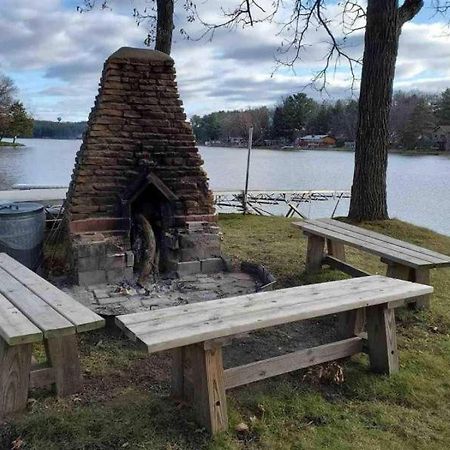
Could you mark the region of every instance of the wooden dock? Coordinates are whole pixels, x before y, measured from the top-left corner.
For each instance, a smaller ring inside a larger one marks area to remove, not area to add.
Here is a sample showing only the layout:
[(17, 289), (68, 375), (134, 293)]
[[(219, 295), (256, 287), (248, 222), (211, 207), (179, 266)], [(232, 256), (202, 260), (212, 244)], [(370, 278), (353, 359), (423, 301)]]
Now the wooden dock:
[(67, 188), (40, 188), (38, 189), (17, 189), (5, 191), (0, 191), (0, 203), (13, 202), (33, 202), (42, 203), (45, 207), (56, 203), (60, 203), (66, 198)]
[[(244, 192), (238, 190), (234, 191), (213, 191), (214, 203), (218, 211), (227, 212), (227, 211), (242, 212), (245, 210), (257, 215), (276, 215), (269, 209), (274, 206), (281, 206), (285, 207), (285, 216), (290, 217), (297, 216), (305, 218), (305, 214), (299, 211), (299, 206), (303, 203), (307, 203), (329, 201), (335, 201), (334, 212), (341, 200), (350, 198), (350, 191), (342, 190), (249, 190), (245, 201), (244, 198)], [(51, 187), (40, 186), (18, 185), (19, 189), (15, 189), (6, 191), (0, 191), (0, 203), (23, 201), (42, 203), (45, 207), (57, 205), (61, 205), (66, 197), (67, 187)]]
[(248, 191), (246, 199), (243, 191), (220, 191), (214, 192), (214, 205), (220, 210), (226, 209), (240, 212), (247, 211), (261, 215), (275, 215), (265, 207), (275, 206), (280, 205), (286, 207), (285, 217), (300, 216), (298, 217), (307, 218), (299, 209), (300, 204), (305, 203), (328, 201), (335, 201), (334, 214), (341, 199), (349, 199), (351, 194), (350, 191), (340, 190), (288, 190), (270, 191), (262, 190), (260, 191)]

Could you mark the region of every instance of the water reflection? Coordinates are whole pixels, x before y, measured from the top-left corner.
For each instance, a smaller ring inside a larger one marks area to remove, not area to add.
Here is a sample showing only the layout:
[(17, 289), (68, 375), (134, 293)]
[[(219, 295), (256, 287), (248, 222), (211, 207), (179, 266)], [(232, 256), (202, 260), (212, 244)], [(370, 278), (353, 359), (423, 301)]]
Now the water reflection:
[[(450, 156), (406, 155), (391, 154), (389, 158), (388, 179), (389, 209), (391, 216), (431, 228), (437, 231), (450, 235)], [(258, 190), (295, 190), (324, 189), (329, 190), (350, 189), (353, 175), (353, 154), (348, 152), (324, 151), (311, 150), (305, 151), (288, 151), (254, 150), (252, 158), (250, 188)], [(0, 148), (0, 189), (7, 189), (17, 183), (42, 184), (68, 184), (73, 167), (75, 155), (82, 141), (52, 140), (24, 140), (27, 146), (18, 148)], [(243, 188), (245, 176), (246, 149), (216, 148), (200, 147), (212, 190), (238, 190)], [(317, 217), (330, 214), (335, 204), (325, 203), (302, 206), (303, 211)], [(339, 205), (338, 214), (346, 214), (349, 203), (344, 201)]]

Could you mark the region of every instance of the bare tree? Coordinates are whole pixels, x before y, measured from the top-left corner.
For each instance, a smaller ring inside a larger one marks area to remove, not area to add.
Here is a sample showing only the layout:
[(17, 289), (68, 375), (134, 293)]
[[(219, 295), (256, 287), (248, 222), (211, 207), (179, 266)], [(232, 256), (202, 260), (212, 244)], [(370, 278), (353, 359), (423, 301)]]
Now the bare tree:
[(0, 75), (0, 142), (8, 131), (11, 121), (11, 107), (14, 100), (14, 96), (16, 92), (16, 87), (12, 79), (1, 74)]
[[(282, 41), (276, 57), (278, 64), (294, 67), (307, 49), (310, 33), (320, 30), (326, 35), (327, 45), (323, 55), (324, 65), (314, 76), (313, 83), (320, 90), (326, 90), (329, 72), (343, 63), (348, 65), (353, 87), (362, 63), (356, 139), (355, 166), (349, 216), (354, 221), (388, 219), (386, 187), (387, 155), (389, 140), (389, 114), (391, 105), (394, 75), (400, 36), (403, 25), (414, 18), (424, 5), (423, 0), (404, 0), (400, 6), (398, 0), (344, 0), (339, 3), (323, 0), (237, 0), (234, 8), (221, 9), (223, 20), (213, 23), (203, 20), (197, 9), (195, 1), (181, 0), (189, 22), (196, 20), (204, 27), (200, 37), (213, 37), (218, 29), (255, 26), (263, 22), (271, 22), (278, 27), (278, 34)], [(158, 2), (157, 14), (165, 14), (165, 23), (160, 23), (161, 31), (173, 31), (173, 22), (167, 17), (166, 3), (174, 4), (173, 0)], [(431, 0), (436, 13), (443, 14), (450, 12), (450, 2), (446, 0)], [(364, 51), (362, 59), (355, 51), (354, 43), (359, 41), (357, 33), (364, 31)], [(191, 38), (186, 30), (180, 29), (181, 33)], [(107, 8), (108, 0), (104, 0), (102, 6)], [(336, 8), (340, 8), (340, 14), (336, 18)], [(96, 0), (84, 2), (90, 5)], [(149, 0), (154, 6), (156, 0)], [(169, 32), (164, 39), (168, 40)]]
[[(149, 46), (153, 44), (156, 50), (169, 54), (171, 53), (173, 31), (174, 27), (174, 0), (149, 0), (148, 5), (143, 9), (133, 8), (133, 15), (138, 26), (142, 25), (147, 27), (147, 37), (144, 43)], [(97, 7), (101, 9), (111, 9), (114, 5), (114, 0), (83, 0), (83, 3), (76, 8), (81, 13), (90, 11)]]

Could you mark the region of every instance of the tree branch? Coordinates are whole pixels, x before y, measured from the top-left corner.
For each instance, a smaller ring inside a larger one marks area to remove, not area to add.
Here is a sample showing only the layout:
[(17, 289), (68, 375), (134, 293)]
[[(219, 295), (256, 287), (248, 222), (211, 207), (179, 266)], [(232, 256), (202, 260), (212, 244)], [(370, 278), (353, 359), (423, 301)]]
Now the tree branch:
[(402, 6), (399, 7), (398, 10), (399, 26), (400, 28), (408, 21), (412, 20), (418, 13), (424, 5), (424, 0), (405, 0)]

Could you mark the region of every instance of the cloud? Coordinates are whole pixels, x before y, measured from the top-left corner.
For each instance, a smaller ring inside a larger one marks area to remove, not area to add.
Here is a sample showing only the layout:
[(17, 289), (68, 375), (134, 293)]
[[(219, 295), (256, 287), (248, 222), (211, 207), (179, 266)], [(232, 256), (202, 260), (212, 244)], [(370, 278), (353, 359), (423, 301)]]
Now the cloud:
[[(53, 119), (60, 115), (66, 120), (81, 120), (86, 119), (96, 95), (103, 62), (116, 49), (125, 45), (142, 47), (146, 34), (145, 27), (137, 27), (131, 15), (130, 3), (116, 0), (111, 10), (80, 14), (76, 12), (77, 0), (0, 0), (0, 33), (2, 40), (0, 51), (0, 69), (15, 79), (26, 104), (38, 118)], [(327, 36), (323, 29), (312, 29), (307, 38), (309, 44), (293, 72), (285, 68), (277, 70), (274, 58), (282, 41), (277, 22), (259, 24), (253, 28), (217, 31), (213, 40), (185, 40), (176, 31), (173, 56), (176, 62), (179, 87), (188, 114), (202, 114), (221, 109), (236, 109), (252, 106), (275, 104), (281, 97), (303, 90), (315, 72), (323, 67), (323, 58), (328, 48)], [(450, 50), (448, 32), (440, 22), (406, 23), (402, 33), (396, 74), (395, 87), (404, 90), (415, 88), (436, 92), (450, 85)], [(350, 97), (350, 77), (347, 68), (344, 64), (329, 74), (328, 94), (333, 98)], [(345, 43), (354, 57), (362, 56), (363, 33), (359, 32), (349, 36)], [(201, 2), (202, 16), (211, 21), (218, 19), (217, 2)], [(198, 36), (202, 31), (198, 21), (185, 27), (193, 36)], [(185, 25), (185, 12), (179, 8), (175, 18), (178, 28)], [(338, 17), (338, 5), (334, 5), (328, 9), (329, 17)], [(307, 87), (305, 93), (320, 99), (320, 93)], [(229, 8), (236, 4), (236, 0), (226, 0), (220, 3)], [(144, 6), (145, 0), (133, 0)], [(335, 24), (333, 30), (339, 30)]]

